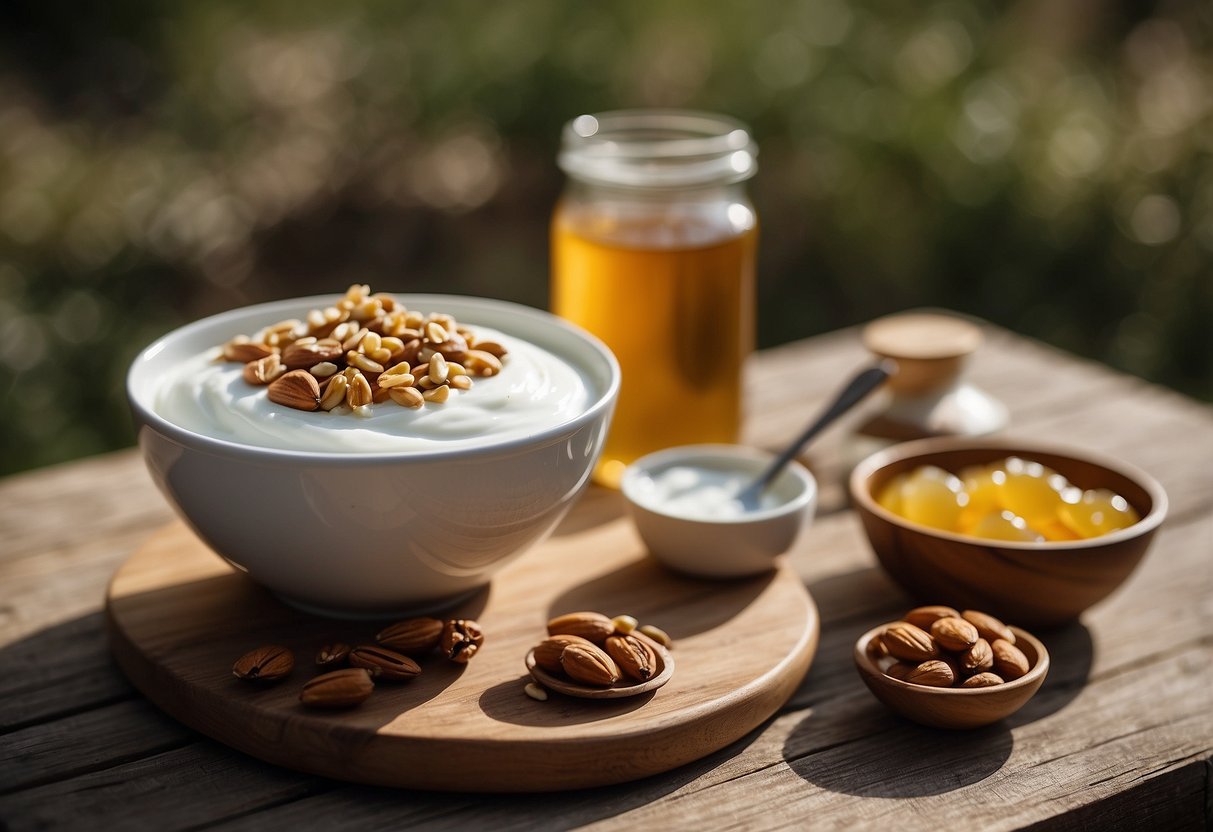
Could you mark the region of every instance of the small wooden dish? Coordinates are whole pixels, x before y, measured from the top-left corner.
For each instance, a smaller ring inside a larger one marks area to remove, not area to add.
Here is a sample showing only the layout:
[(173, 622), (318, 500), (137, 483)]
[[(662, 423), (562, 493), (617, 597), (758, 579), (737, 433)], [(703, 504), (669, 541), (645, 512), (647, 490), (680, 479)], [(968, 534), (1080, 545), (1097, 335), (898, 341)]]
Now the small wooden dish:
[[(989, 439), (934, 438), (899, 444), (873, 454), (856, 467), (849, 482), (852, 501), (879, 562), (896, 582), (921, 602), (983, 611), (1008, 621), (1035, 627), (1052, 627), (1067, 623), (1117, 589), (1132, 573), (1148, 549), (1167, 512), (1167, 496), (1160, 484), (1145, 472), (1098, 454), (1050, 445)], [(1142, 520), (1127, 528), (1097, 538), (1039, 543), (987, 540), (918, 525), (880, 506), (873, 495), (895, 476), (923, 465), (934, 465), (955, 473), (970, 465), (989, 463), (1012, 455), (1032, 460), (1054, 469), (1081, 489), (1109, 488), (1122, 496), (1136, 509)]]
[(674, 673), (674, 661), (667, 649), (660, 645), (650, 641), (657, 656), (659, 665), (657, 674), (645, 682), (634, 684), (617, 684), (608, 688), (600, 688), (578, 684), (567, 679), (549, 673), (536, 665), (534, 657), (534, 650), (529, 651), (525, 659), (526, 668), (534, 680), (544, 688), (570, 696), (588, 699), (616, 699), (634, 696), (658, 689), (667, 683)]
[(885, 624), (868, 631), (855, 643), (854, 661), (862, 679), (872, 693), (889, 708), (906, 718), (927, 726), (952, 729), (971, 729), (994, 723), (1018, 711), (1038, 690), (1046, 677), (1050, 662), (1047, 650), (1037, 638), (1017, 627), (1010, 627), (1016, 638), (1016, 645), (1025, 655), (1032, 668), (1021, 678), (991, 687), (979, 688), (938, 688), (904, 682), (886, 675), (881, 668), (867, 653), (868, 643), (889, 625)]

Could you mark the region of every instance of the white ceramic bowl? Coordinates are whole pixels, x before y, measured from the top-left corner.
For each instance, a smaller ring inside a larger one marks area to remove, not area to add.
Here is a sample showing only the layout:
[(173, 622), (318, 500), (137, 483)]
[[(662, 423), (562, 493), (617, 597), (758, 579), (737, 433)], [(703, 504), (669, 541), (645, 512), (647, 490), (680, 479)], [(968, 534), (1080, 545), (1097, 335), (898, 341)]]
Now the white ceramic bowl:
[(343, 616), (389, 615), (438, 608), (486, 584), (493, 572), (552, 531), (585, 485), (601, 451), (620, 383), (620, 368), (610, 351), (594, 337), (548, 313), (501, 301), (442, 295), (399, 295), (409, 308), (450, 313), (463, 323), (489, 327), (543, 347), (579, 368), (592, 387), (587, 408), (570, 420), (527, 436), (438, 451), (379, 453), (320, 453), (269, 449), (217, 439), (185, 429), (162, 418), (152, 406), (158, 381), (166, 370), (241, 333), (249, 334), (285, 318), (303, 318), (308, 310), (332, 304), (332, 296), (295, 299), (236, 309), (184, 326), (153, 343), (137, 356), (127, 376), (127, 390), (137, 426), (138, 442), (153, 479), (175, 509), (209, 547), (292, 604), (312, 611)]
[(768, 488), (767, 494), (774, 496), (776, 505), (736, 516), (718, 516), (710, 519), (673, 512), (659, 501), (654, 500), (649, 485), (653, 478), (676, 466), (698, 466), (743, 474), (746, 478), (758, 476), (775, 457), (763, 450), (735, 445), (695, 445), (672, 448), (646, 455), (628, 467), (620, 484), (636, 528), (651, 553), (664, 564), (679, 571), (704, 577), (721, 578), (748, 576), (768, 571), (776, 565), (776, 558), (791, 548), (801, 530), (811, 522), (817, 506), (818, 488), (812, 473), (793, 460)]

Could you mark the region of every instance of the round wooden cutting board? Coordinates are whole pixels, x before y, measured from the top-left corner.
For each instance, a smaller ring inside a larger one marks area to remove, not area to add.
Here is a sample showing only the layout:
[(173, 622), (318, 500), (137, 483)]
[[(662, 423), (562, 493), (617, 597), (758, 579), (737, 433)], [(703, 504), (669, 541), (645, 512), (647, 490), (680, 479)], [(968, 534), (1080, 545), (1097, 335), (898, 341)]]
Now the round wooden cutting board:
[[(352, 711), (326, 712), (306, 709), (297, 701), (302, 684), (317, 672), (312, 658), (326, 642), (370, 643), (384, 622), (335, 621), (305, 614), (283, 604), (211, 552), (181, 523), (165, 527), (116, 572), (106, 596), (111, 645), (118, 662), (137, 687), (163, 710), (202, 733), (271, 763), (340, 779), (380, 785), (451, 791), (548, 791), (618, 783), (669, 770), (720, 749), (757, 727), (790, 697), (806, 673), (818, 644), (819, 621), (815, 605), (799, 578), (786, 566), (759, 578), (728, 582), (700, 581), (666, 571), (649, 558), (626, 521), (615, 517), (557, 534), (499, 574), (489, 587), (443, 615), (477, 618), (487, 635), (483, 649), (466, 667), (434, 655), (423, 660), (421, 676), (405, 684), (379, 683), (370, 699)], [(545, 703), (526, 697), (524, 657), (544, 637), (547, 618), (580, 609), (631, 615), (665, 629), (675, 640), (676, 673), (660, 690), (629, 699), (587, 701), (552, 693)], [(255, 687), (232, 677), (231, 664), (244, 652), (269, 643), (293, 648), (296, 668), (285, 681), (270, 687)]]

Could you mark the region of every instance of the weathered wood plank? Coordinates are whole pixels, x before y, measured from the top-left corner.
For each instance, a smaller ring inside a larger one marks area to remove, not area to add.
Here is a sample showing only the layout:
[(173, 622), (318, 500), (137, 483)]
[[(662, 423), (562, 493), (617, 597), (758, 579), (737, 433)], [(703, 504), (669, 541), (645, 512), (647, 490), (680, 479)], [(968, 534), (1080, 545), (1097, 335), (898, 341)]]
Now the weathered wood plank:
[(213, 819), (238, 815), (255, 808), (303, 797), (329, 787), (329, 782), (280, 769), (241, 756), (207, 739), (124, 764), (0, 797), (0, 819), (10, 832), (40, 829), (101, 829), (146, 830), (150, 832), (194, 828)]
[(124, 761), (143, 758), (196, 741), (196, 734), (158, 711), (143, 699), (133, 699), (60, 719), (51, 726), (37, 725), (0, 736), (0, 794), (73, 777), (90, 771), (107, 768)]
[(3, 532), (5, 545), (0, 551), (0, 564), (35, 554), (49, 560), (64, 550), (62, 556), (78, 556), (80, 547), (112, 548), (109, 543), (112, 538), (143, 534), (149, 528), (166, 522), (171, 513), (162, 499), (148, 499), (157, 493), (135, 452), (123, 451), (51, 467), (0, 480), (0, 528)]
[(137, 696), (136, 691), (114, 665), (107, 646), (101, 613), (92, 613), (43, 630), (0, 648), (0, 665), (6, 672), (0, 674), (0, 735), (22, 726), (44, 722), (85, 709)]

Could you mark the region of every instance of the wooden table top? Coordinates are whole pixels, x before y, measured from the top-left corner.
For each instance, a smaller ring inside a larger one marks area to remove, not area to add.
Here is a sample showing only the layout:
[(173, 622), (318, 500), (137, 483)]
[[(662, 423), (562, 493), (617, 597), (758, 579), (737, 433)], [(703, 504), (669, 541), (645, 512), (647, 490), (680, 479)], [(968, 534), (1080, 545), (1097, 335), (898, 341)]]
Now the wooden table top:
[[(865, 690), (851, 662), (851, 646), (864, 630), (898, 616), (909, 603), (881, 572), (842, 496), (839, 450), (846, 427), (832, 428), (807, 458), (823, 483), (820, 517), (796, 547), (792, 560), (820, 607), (823, 637), (811, 671), (783, 710), (746, 738), (699, 762), (636, 783), (561, 794), (497, 796), (478, 794), (474, 782), (457, 794), (393, 791), (307, 776), (259, 762), (182, 727), (144, 700), (115, 668), (107, 649), (100, 610), (109, 575), (171, 515), (133, 450), (10, 477), (0, 487), (0, 829), (64, 828), (107, 829), (489, 828), (493, 829), (858, 828), (894, 823), (900, 829), (1124, 828), (1207, 829), (1213, 821), (1213, 408), (992, 328), (969, 376), (1011, 408), (1010, 436), (1053, 440), (1108, 453), (1154, 473), (1170, 494), (1171, 512), (1148, 557), (1124, 587), (1067, 629), (1043, 634), (1054, 663), (1046, 684), (1026, 708), (1004, 723), (970, 733), (938, 732), (896, 719)], [(846, 330), (760, 353), (752, 363), (748, 387), (748, 440), (773, 447), (796, 433), (846, 374), (866, 360), (855, 330)], [(622, 512), (618, 495), (593, 489), (594, 510)]]

